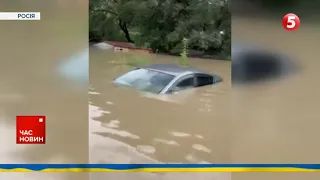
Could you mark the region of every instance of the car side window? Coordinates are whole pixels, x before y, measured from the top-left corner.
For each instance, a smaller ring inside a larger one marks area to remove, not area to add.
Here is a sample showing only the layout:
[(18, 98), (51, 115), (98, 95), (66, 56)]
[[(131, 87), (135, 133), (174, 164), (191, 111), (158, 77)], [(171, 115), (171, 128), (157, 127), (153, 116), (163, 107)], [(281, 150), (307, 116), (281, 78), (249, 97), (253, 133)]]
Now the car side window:
[(199, 87), (213, 84), (214, 82), (214, 77), (213, 77), (209, 75), (197, 75), (197, 87)]
[(181, 88), (195, 87), (194, 86), (194, 81), (193, 77), (192, 77), (185, 79), (180, 82), (176, 85), (176, 87)]
[(191, 77), (184, 79), (174, 86), (168, 93), (176, 92), (182, 90), (187, 89), (193, 87), (194, 87), (194, 77)]

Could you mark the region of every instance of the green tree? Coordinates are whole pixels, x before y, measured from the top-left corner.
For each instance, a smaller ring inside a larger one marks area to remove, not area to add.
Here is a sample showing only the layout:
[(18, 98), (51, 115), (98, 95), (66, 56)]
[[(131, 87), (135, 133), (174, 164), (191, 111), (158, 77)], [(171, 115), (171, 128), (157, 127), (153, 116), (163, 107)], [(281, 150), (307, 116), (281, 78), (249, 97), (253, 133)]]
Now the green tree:
[(107, 0), (90, 0), (90, 28), (90, 40), (102, 39), (123, 40), (123, 36), (129, 42), (133, 42), (140, 46), (152, 48), (154, 51), (175, 54), (179, 55), (183, 46), (182, 42), (183, 38), (188, 39), (188, 43), (190, 55), (197, 53), (203, 55), (221, 55), (225, 57), (230, 56), (231, 42), (231, 17), (227, 1), (225, 0)]
[(122, 38), (119, 37), (119, 30), (121, 30), (125, 37), (128, 42), (134, 43), (134, 42), (130, 35), (130, 28), (132, 25), (135, 15), (136, 10), (135, 6), (137, 5), (138, 1), (133, 1), (135, 0), (130, 1), (118, 0), (89, 0), (90, 28), (90, 35), (94, 36), (100, 39), (105, 38), (117, 40)]

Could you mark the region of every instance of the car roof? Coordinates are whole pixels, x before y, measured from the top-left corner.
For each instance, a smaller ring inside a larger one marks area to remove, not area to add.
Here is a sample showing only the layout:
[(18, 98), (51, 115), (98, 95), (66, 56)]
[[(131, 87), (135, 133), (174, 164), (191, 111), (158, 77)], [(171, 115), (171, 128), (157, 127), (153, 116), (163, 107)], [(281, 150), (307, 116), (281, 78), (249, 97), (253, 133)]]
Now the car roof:
[(193, 74), (194, 73), (199, 73), (204, 74), (213, 75), (213, 74), (206, 72), (196, 68), (189, 67), (185, 67), (179, 66), (175, 64), (151, 64), (153, 65), (149, 65), (142, 68), (156, 71), (172, 75), (177, 76), (187, 73)]

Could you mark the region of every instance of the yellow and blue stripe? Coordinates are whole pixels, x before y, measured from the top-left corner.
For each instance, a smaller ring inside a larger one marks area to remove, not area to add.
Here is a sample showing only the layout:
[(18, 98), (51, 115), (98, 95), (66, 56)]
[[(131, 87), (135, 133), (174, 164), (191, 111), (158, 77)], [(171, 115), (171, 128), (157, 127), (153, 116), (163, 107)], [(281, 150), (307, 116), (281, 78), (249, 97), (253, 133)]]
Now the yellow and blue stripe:
[(320, 164), (0, 164), (0, 172), (320, 172)]

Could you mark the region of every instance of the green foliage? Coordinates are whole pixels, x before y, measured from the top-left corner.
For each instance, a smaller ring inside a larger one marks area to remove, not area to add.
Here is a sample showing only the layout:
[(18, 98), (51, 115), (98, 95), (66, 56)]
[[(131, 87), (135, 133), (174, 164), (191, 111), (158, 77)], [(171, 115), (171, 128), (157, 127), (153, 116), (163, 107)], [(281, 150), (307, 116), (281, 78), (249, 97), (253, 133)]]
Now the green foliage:
[(231, 15), (228, 6), (228, 1), (224, 0), (107, 0), (90, 0), (89, 8), (90, 18), (90, 41), (112, 40), (134, 42), (136, 45), (153, 49), (154, 51), (172, 54), (179, 55), (184, 45), (182, 39), (188, 38), (189, 57), (194, 56), (202, 56), (206, 55), (227, 57), (230, 56), (231, 46)]
[(182, 51), (180, 54), (181, 58), (180, 57), (179, 61), (180, 59), (179, 64), (183, 66), (187, 66), (188, 64), (188, 39), (184, 38), (183, 38), (182, 42), (183, 46)]

